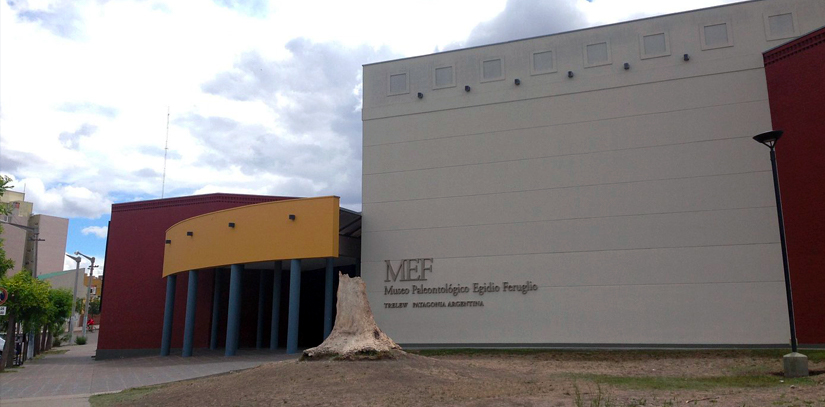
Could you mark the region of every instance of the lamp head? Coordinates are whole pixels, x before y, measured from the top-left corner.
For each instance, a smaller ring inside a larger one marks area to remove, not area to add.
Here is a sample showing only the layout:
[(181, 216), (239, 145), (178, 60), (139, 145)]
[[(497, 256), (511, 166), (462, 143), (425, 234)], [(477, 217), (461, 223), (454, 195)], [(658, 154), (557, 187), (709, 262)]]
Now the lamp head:
[(776, 143), (780, 138), (783, 134), (783, 130), (774, 130), (766, 132), (757, 135), (752, 138), (755, 140), (763, 144), (772, 149), (775, 147)]

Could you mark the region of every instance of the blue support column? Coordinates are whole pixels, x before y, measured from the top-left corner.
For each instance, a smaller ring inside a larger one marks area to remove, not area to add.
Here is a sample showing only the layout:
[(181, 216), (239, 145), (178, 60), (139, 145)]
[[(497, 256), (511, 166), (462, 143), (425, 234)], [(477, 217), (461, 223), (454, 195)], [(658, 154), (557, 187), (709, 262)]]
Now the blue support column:
[(279, 343), (280, 308), (281, 296), (281, 276), (282, 264), (279, 260), (275, 265), (273, 277), (272, 313), (271, 317), (270, 336), (270, 350), (277, 350)]
[(265, 302), (265, 286), (264, 282), (265, 278), (265, 274), (262, 269), (259, 273), (258, 307), (257, 321), (256, 336), (256, 349), (262, 349), (263, 347), (264, 314)]
[(299, 309), (300, 303), (301, 271), (301, 261), (298, 259), (292, 259), (290, 266), (290, 284), (288, 318), (287, 347), (286, 353), (293, 354), (298, 352)]
[(231, 267), (229, 294), (229, 302), (227, 324), (226, 345), (225, 356), (234, 356), (238, 349), (239, 336), (240, 330), (241, 296), (241, 274), (243, 271), (243, 265), (234, 263)]
[(220, 271), (216, 268), (214, 271), (214, 284), (212, 308), (211, 335), (210, 333), (210, 350), (217, 350), (218, 334), (218, 329), (220, 313), (221, 285)]
[(161, 356), (168, 356), (170, 353), (172, 330), (172, 325), (174, 314), (174, 308), (176, 284), (176, 279), (177, 275), (174, 274), (167, 277), (166, 297), (161, 348)]
[(184, 340), (183, 345), (182, 356), (187, 357), (192, 356), (193, 350), (195, 320), (195, 316), (197, 300), (198, 270), (190, 270), (188, 277), (188, 285), (186, 309), (185, 320)]
[(333, 296), (333, 280), (334, 276), (333, 269), (333, 258), (326, 258), (325, 281), (325, 291), (324, 314), (324, 334), (323, 338), (326, 339), (331, 332), (333, 324), (332, 316)]

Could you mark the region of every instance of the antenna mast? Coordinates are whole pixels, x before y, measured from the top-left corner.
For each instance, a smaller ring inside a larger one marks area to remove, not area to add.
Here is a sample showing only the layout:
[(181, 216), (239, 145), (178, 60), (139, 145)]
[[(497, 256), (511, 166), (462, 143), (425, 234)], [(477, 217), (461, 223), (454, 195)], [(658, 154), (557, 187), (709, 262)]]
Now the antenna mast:
[(170, 108), (168, 105), (167, 110), (167, 119), (166, 134), (166, 138), (164, 152), (163, 177), (162, 175), (162, 188), (161, 199), (163, 199), (165, 192), (165, 183), (166, 171), (168, 151), (169, 129), (170, 112)]

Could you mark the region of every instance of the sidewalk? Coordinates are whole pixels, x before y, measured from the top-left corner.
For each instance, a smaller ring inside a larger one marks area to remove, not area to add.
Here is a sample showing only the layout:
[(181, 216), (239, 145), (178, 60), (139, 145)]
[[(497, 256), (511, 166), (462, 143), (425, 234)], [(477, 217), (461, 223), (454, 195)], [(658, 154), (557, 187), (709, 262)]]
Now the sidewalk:
[(241, 350), (236, 357), (224, 357), (222, 351), (195, 350), (195, 356), (188, 358), (177, 356), (162, 357), (158, 356), (97, 361), (93, 358), (97, 344), (97, 332), (88, 334), (89, 342), (85, 345), (74, 345), (57, 348), (69, 350), (64, 354), (45, 355), (42, 359), (27, 361), (23, 368), (11, 369), (15, 372), (0, 373), (0, 405), (5, 406), (25, 405), (29, 407), (57, 405), (66, 406), (88, 406), (88, 397), (93, 394), (118, 391), (130, 388), (189, 379), (255, 367), (264, 363), (297, 358), (280, 352)]

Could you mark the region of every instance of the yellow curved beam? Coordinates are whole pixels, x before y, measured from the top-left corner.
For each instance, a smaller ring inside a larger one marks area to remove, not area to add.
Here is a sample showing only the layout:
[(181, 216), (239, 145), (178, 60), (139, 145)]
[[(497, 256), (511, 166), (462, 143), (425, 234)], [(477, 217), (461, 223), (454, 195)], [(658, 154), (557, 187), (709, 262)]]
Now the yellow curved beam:
[[(238, 207), (204, 214), (181, 221), (167, 229), (163, 269), (163, 277), (183, 271), (264, 261), (333, 257), (338, 257), (339, 243), (339, 198), (334, 196), (277, 201)], [(294, 215), (295, 219), (291, 220), (289, 215)], [(231, 228), (228, 223), (235, 223)]]

